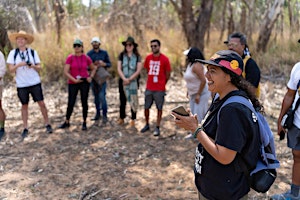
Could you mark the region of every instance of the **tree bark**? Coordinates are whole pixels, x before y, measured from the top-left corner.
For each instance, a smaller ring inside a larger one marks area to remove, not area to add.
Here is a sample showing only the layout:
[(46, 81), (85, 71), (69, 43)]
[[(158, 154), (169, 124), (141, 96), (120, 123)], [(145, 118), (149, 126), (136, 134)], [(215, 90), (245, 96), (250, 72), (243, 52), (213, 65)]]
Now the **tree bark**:
[(271, 7), (267, 10), (260, 28), (259, 35), (257, 43), (257, 50), (258, 52), (263, 51), (261, 52), (266, 52), (267, 46), (269, 40), (275, 23), (280, 15), (282, 6), (283, 6), (284, 0), (275, 0), (275, 1)]
[(179, 16), (183, 30), (184, 33), (187, 39), (188, 46), (190, 47), (192, 46), (197, 47), (203, 52), (205, 44), (204, 43), (205, 34), (209, 26), (213, 7), (213, 0), (202, 0), (199, 8), (197, 8), (196, 13), (193, 9), (193, 1), (191, 0), (181, 0), (181, 8), (174, 0), (170, 0)]
[(219, 39), (220, 43), (222, 41), (226, 27), (226, 19), (225, 15), (226, 17), (227, 3), (229, 1), (225, 0), (223, 6), (224, 4), (224, 9), (222, 11), (222, 17), (223, 15), (222, 20), (222, 25)]

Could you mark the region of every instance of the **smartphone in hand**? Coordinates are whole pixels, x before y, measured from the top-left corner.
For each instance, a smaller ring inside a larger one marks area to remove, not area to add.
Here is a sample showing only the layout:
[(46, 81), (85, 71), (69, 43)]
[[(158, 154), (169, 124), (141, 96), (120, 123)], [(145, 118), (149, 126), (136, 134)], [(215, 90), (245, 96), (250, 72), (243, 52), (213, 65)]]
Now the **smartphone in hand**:
[(285, 137), (285, 132), (283, 130), (280, 132), (280, 136), (279, 140), (283, 140)]
[(189, 116), (189, 112), (187, 112), (185, 108), (182, 106), (178, 106), (174, 108), (171, 110), (171, 111), (179, 115), (185, 116)]

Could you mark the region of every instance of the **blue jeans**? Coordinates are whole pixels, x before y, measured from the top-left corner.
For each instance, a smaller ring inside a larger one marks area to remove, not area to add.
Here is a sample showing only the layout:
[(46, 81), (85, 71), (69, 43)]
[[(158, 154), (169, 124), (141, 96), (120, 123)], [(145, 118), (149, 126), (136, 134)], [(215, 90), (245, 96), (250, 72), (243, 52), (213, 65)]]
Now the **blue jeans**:
[(100, 109), (102, 109), (103, 115), (103, 117), (107, 117), (107, 108), (106, 93), (106, 89), (107, 85), (105, 81), (100, 87), (96, 82), (92, 81), (92, 89), (94, 97), (94, 101), (96, 109), (97, 115), (99, 114), (100, 116)]

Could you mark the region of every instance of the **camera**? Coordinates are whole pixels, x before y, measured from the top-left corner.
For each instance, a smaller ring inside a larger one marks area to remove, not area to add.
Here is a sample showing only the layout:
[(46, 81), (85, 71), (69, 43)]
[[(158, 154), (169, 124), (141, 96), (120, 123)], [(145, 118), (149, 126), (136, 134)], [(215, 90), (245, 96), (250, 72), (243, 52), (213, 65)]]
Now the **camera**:
[(28, 66), (32, 66), (31, 65), (30, 61), (26, 61), (26, 63)]

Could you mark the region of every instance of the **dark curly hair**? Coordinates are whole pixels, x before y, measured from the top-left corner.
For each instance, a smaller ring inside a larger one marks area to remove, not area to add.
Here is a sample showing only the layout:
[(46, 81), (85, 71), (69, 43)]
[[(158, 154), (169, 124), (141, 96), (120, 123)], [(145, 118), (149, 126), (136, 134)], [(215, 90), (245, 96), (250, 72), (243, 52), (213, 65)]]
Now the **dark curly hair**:
[(229, 74), (231, 79), (231, 83), (236, 86), (239, 90), (243, 90), (247, 95), (251, 101), (255, 109), (265, 115), (263, 105), (260, 103), (255, 94), (253, 91), (253, 88), (254, 86), (241, 76), (240, 76), (229, 70), (227, 68), (221, 67), (221, 68), (225, 73)]

